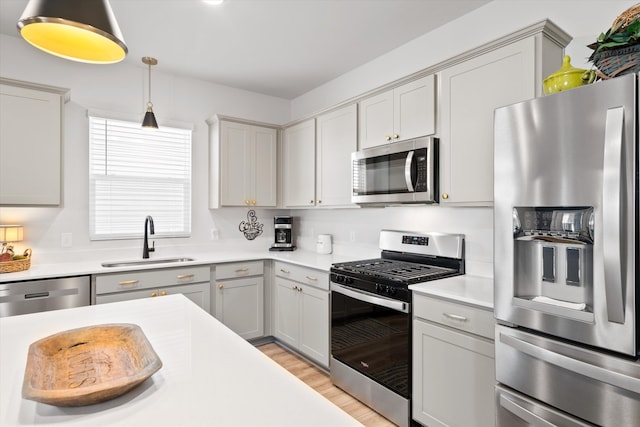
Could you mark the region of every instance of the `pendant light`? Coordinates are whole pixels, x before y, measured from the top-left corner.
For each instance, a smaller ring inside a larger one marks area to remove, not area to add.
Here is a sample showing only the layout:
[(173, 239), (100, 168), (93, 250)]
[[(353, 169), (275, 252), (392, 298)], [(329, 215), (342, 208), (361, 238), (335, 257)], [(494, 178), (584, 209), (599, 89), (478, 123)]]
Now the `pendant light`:
[(149, 96), (149, 100), (147, 104), (147, 109), (143, 120), (142, 127), (147, 128), (157, 129), (158, 125), (155, 116), (153, 112), (153, 105), (151, 101), (151, 65), (157, 65), (158, 62), (157, 59), (150, 57), (143, 57), (142, 60), (143, 63), (148, 65), (148, 72)]
[(86, 63), (103, 64), (115, 63), (124, 59), (128, 51), (123, 37), (108, 0), (30, 0), (17, 24), (21, 36), (30, 44), (46, 52), (63, 58)]

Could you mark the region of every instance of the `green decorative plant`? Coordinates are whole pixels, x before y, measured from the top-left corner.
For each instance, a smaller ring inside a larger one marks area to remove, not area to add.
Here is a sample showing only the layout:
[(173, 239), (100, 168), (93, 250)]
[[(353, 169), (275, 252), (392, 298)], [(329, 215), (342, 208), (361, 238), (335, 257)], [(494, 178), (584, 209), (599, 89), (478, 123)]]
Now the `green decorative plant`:
[(634, 19), (625, 26), (623, 26), (624, 22), (621, 22), (611, 28), (605, 33), (601, 33), (596, 42), (588, 46), (589, 47), (594, 50), (589, 59), (589, 61), (593, 61), (596, 55), (603, 50), (629, 46), (640, 43), (640, 17)]

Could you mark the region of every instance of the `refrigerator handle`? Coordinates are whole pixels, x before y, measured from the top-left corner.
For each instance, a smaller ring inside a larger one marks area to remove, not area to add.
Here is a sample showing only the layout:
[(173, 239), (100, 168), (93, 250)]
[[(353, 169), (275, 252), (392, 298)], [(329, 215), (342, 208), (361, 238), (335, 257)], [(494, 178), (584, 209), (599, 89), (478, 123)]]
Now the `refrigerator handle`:
[(501, 394), (499, 398), (500, 405), (506, 410), (510, 412), (520, 419), (524, 421), (529, 425), (535, 427), (555, 427), (555, 424), (549, 422), (521, 406)]
[(603, 194), (602, 207), (603, 215), (602, 226), (606, 301), (608, 321), (624, 324), (624, 289), (622, 281), (622, 236), (623, 208), (622, 203), (624, 199), (623, 191), (623, 141), (624, 107), (608, 108), (606, 115), (604, 150), (603, 183)]
[(600, 367), (538, 346), (512, 336), (500, 333), (499, 338), (501, 342), (529, 356), (539, 360), (556, 366), (560, 368), (622, 389), (628, 391), (635, 393), (640, 393), (640, 381), (636, 378), (617, 372)]

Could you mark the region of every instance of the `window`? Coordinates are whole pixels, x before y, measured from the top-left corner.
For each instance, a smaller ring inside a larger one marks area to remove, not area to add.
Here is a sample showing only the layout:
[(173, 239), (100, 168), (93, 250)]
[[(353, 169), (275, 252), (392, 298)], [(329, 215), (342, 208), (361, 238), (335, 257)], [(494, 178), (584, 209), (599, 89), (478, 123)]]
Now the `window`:
[(154, 217), (155, 237), (188, 237), (191, 231), (191, 130), (165, 127), (155, 130), (142, 129), (139, 123), (95, 117), (89, 117), (90, 146), (90, 240), (138, 238), (143, 235), (146, 215)]

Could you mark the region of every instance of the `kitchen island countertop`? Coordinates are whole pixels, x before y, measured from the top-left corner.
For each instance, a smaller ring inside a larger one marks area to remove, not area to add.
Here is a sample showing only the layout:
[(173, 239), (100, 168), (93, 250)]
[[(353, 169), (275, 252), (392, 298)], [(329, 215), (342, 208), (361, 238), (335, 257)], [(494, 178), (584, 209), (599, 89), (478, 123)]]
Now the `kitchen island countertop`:
[[(152, 298), (9, 317), (0, 320), (0, 426), (54, 425), (59, 426), (213, 426), (358, 426), (358, 422), (277, 364), (183, 296), (174, 295), (163, 298)], [(133, 323), (140, 326), (163, 363), (163, 367), (138, 387), (110, 401), (82, 407), (62, 408), (23, 399), (21, 393), (28, 348), (32, 342), (61, 331), (92, 325), (108, 323)]]

